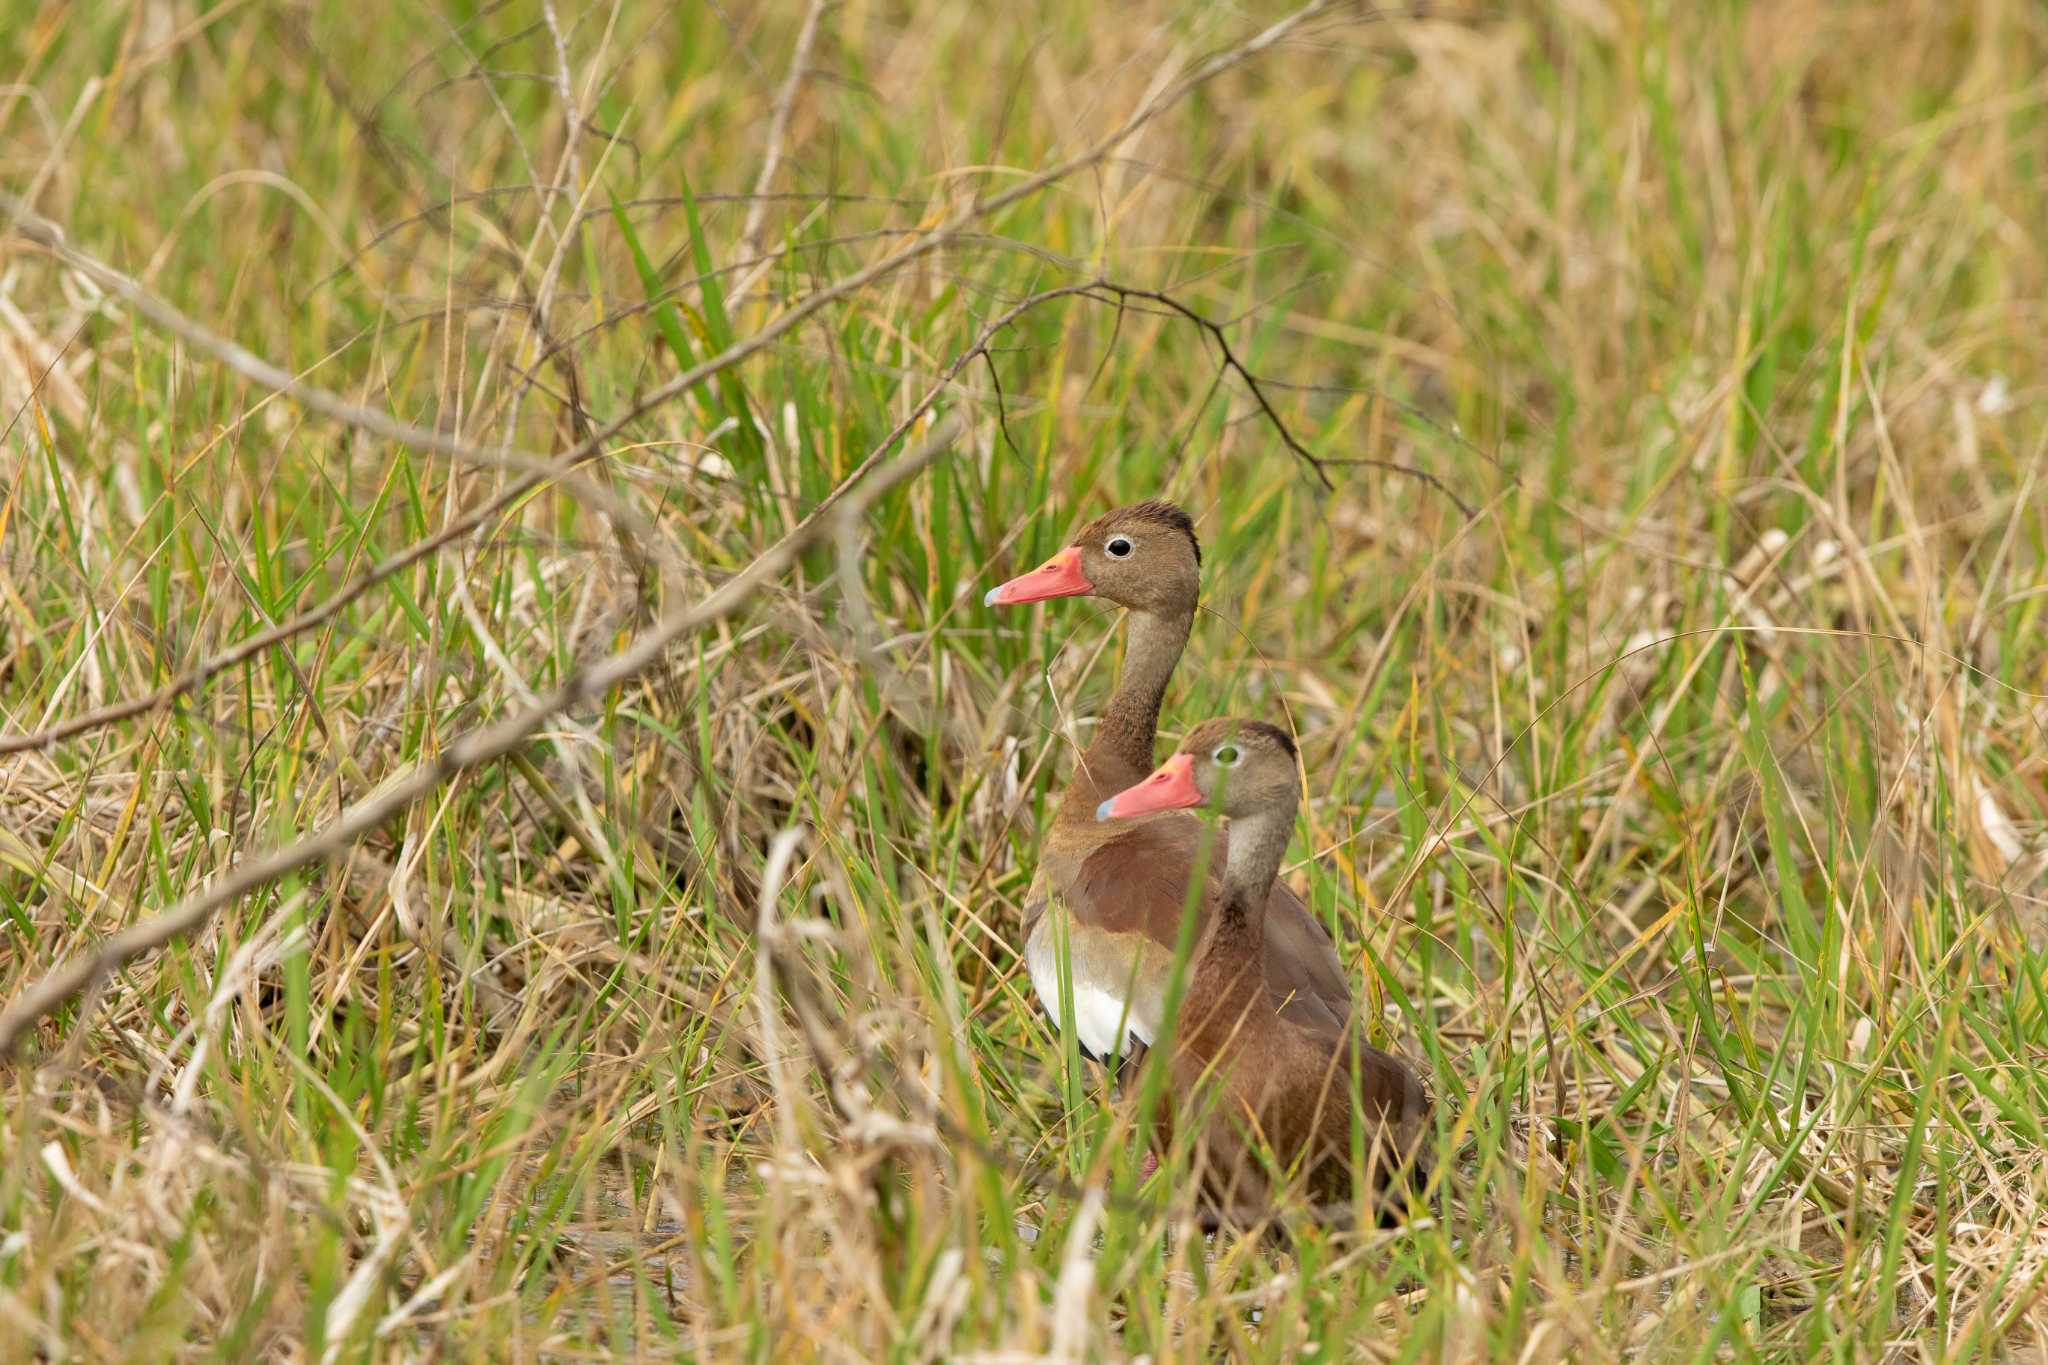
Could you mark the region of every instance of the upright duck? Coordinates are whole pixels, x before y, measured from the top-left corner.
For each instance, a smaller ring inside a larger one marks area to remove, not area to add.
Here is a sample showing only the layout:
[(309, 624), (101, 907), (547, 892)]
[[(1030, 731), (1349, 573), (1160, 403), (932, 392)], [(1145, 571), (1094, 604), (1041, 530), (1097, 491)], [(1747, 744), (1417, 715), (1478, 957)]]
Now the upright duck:
[[(1150, 773), (1162, 696), (1188, 640), (1198, 599), (1200, 552), (1190, 517), (1170, 502), (1148, 501), (1115, 510), (1090, 523), (1042, 567), (991, 589), (988, 605), (1015, 605), (1077, 595), (1102, 596), (1132, 613), (1123, 671), (1057, 809), (1026, 906), (1024, 956), (1035, 990), (1057, 1025), (1063, 1020), (1062, 946), (1072, 986), (1072, 1013), (1078, 1041), (1091, 1056), (1127, 1055), (1156, 1037), (1190, 879), (1205, 837), (1200, 820), (1181, 810), (1126, 824), (1104, 825), (1094, 818), (1101, 802)], [(1273, 1009), (1302, 1024), (1339, 1028), (1352, 1010), (1348, 984), (1330, 937), (1291, 890), (1271, 877), (1262, 916), (1262, 986)], [(1220, 836), (1209, 859), (1202, 914), (1211, 917), (1222, 897), (1231, 840)]]
[(1158, 1139), (1163, 1151), (1174, 1125), (1194, 1117), (1190, 1107), (1213, 1084), (1219, 1103), (1200, 1134), (1204, 1197), (1212, 1214), (1240, 1224), (1257, 1218), (1269, 1201), (1268, 1177), (1253, 1140), (1262, 1140), (1283, 1164), (1299, 1161), (1310, 1198), (1318, 1206), (1349, 1206), (1354, 1102), (1376, 1194), (1409, 1175), (1426, 1177), (1433, 1156), (1425, 1141), (1430, 1105), (1418, 1078), (1403, 1062), (1363, 1041), (1352, 1019), (1330, 1026), (1266, 1009), (1258, 961), (1273, 889), (1297, 812), (1301, 789), (1294, 743), (1284, 730), (1253, 720), (1225, 719), (1205, 723), (1189, 733), (1177, 752), (1151, 776), (1101, 803), (1097, 818), (1110, 823), (1209, 806), (1231, 820), (1230, 855), (1220, 909), (1198, 943), (1169, 1064), (1172, 1084)]

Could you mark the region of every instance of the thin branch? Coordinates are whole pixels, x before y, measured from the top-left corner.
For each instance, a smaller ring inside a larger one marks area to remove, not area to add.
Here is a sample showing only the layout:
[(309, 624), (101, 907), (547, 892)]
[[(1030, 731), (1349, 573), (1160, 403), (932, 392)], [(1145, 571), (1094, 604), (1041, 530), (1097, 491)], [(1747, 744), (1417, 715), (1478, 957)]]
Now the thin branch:
[[(875, 496), (917, 473), (951, 445), (961, 429), (957, 417), (941, 420), (918, 448), (866, 476), (858, 472), (842, 482), (826, 502), (724, 584), (694, 604), (671, 613), (616, 652), (573, 670), (560, 684), (514, 714), (463, 733), (434, 758), (345, 808), (337, 818), (305, 837), (246, 860), (210, 886), (111, 937), (94, 952), (72, 958), (49, 972), (0, 1014), (0, 1058), (10, 1057), (26, 1030), (113, 971), (179, 937), (199, 929), (237, 899), (301, 867), (334, 856), (452, 778), (510, 753), (556, 716), (592, 702), (660, 663), (676, 642), (728, 616), (789, 567), (804, 550), (836, 529), (828, 512), (856, 486)], [(881, 453), (880, 449), (860, 467), (866, 471)]]
[[(760, 255), (759, 239), (768, 203), (767, 196), (782, 160), (789, 121), (808, 69), (823, 14), (833, 0), (811, 0), (793, 48), (788, 71), (772, 108), (763, 160), (738, 242), (741, 253)], [(764, 262), (736, 283), (726, 300), (727, 309), (734, 308), (768, 266)]]
[[(358, 262), (405, 228), (449, 217), (454, 208), (475, 203), (489, 204), (501, 198), (525, 195), (546, 195), (550, 187), (537, 184), (507, 184), (453, 194), (375, 230), (351, 255), (308, 287), (302, 301), (351, 271)], [(790, 201), (876, 204), (915, 210), (926, 203), (923, 199), (827, 191), (808, 193), (789, 191), (759, 196), (771, 202)], [(681, 207), (686, 201), (684, 195), (641, 197), (619, 201), (617, 208), (626, 210)], [(729, 192), (714, 192), (692, 195), (689, 201), (702, 205), (749, 202), (755, 195)], [(611, 219), (616, 211), (610, 206), (580, 212), (569, 224), (573, 230), (595, 221)], [(726, 270), (749, 267), (757, 262), (749, 260), (729, 265)]]
[(1150, 301), (1199, 325), (1218, 346), (1223, 367), (1241, 379), (1282, 441), (1295, 455), (1306, 462), (1326, 490), (1335, 489), (1327, 469), (1334, 465), (1377, 467), (1423, 481), (1452, 502), (1469, 522), (1476, 515), (1475, 510), (1454, 492), (1442, 478), (1433, 472), (1399, 462), (1365, 457), (1327, 459), (1316, 455), (1297, 439), (1267, 397), (1261, 382), (1238, 358), (1222, 325), (1163, 290), (1132, 287), (1105, 280), (1097, 283), (1098, 290), (1115, 298), (1121, 307), (1133, 299)]
[(572, 193), (582, 181), (578, 144), (581, 136), (581, 118), (568, 58), (567, 41), (559, 20), (554, 0), (540, 0), (543, 16), (552, 40), (556, 62), (555, 84), (562, 104), (566, 126), (563, 168), (566, 172), (566, 185), (559, 181), (551, 188), (544, 203), (551, 203), (557, 192), (565, 190)]
[(1024, 463), (1025, 457), (1012, 436), (1007, 421), (1007, 411), (999, 372), (995, 364), (992, 351), (984, 344), (981, 349), (993, 386), (999, 430), (1005, 443), (1020, 463)]

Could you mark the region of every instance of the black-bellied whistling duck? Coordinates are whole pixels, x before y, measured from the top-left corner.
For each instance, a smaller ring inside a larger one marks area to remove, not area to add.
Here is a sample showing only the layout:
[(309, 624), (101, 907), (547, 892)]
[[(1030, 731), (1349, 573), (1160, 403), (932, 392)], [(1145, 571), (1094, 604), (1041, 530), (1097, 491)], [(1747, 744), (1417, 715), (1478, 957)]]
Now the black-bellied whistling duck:
[[(1062, 941), (1073, 988), (1072, 1011), (1078, 1041), (1091, 1056), (1128, 1055), (1155, 1037), (1191, 875), (1205, 837), (1200, 821), (1184, 811), (1113, 827), (1095, 820), (1098, 804), (1150, 773), (1162, 695), (1189, 637), (1198, 599), (1200, 552), (1190, 517), (1170, 502), (1148, 501), (1115, 510), (1090, 523), (1042, 567), (990, 590), (987, 605), (1014, 605), (1076, 595), (1101, 596), (1130, 610), (1132, 623), (1122, 673), (1057, 809), (1026, 906), (1024, 956), (1035, 989), (1057, 1026), (1062, 1023)], [(1276, 1010), (1305, 1024), (1341, 1025), (1352, 1009), (1347, 980), (1330, 937), (1289, 888), (1275, 881), (1262, 918), (1264, 986)], [(1221, 897), (1228, 836), (1217, 839), (1204, 892), (1206, 916)]]
[[(1231, 820), (1222, 904), (1197, 943), (1173, 1049), (1166, 1059), (1172, 1082), (1159, 1136), (1162, 1152), (1175, 1122), (1187, 1122), (1189, 1104), (1211, 1084), (1221, 1091), (1200, 1138), (1205, 1200), (1212, 1214), (1239, 1223), (1255, 1219), (1268, 1203), (1267, 1172), (1253, 1145), (1261, 1140), (1283, 1165), (1299, 1161), (1310, 1198), (1319, 1207), (1345, 1207), (1351, 1198), (1354, 1102), (1377, 1195), (1408, 1173), (1426, 1177), (1433, 1154), (1426, 1141), (1430, 1105), (1419, 1079), (1402, 1061), (1362, 1041), (1354, 1019), (1331, 1025), (1275, 1013), (1260, 983), (1260, 953), (1273, 885), (1292, 830), (1301, 792), (1295, 745), (1285, 731), (1256, 720), (1224, 719), (1198, 725), (1153, 775), (1102, 802), (1097, 817), (1107, 824), (1207, 806)], [(1391, 1201), (1380, 1202), (1382, 1218), (1392, 1211)]]

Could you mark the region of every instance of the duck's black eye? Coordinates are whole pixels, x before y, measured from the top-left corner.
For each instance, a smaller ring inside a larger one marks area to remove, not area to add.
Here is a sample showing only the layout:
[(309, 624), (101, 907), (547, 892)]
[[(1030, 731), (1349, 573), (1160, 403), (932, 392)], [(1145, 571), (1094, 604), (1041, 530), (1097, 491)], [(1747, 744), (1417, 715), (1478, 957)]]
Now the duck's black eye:
[(1217, 748), (1212, 754), (1212, 759), (1219, 767), (1230, 767), (1236, 765), (1240, 757), (1240, 752), (1236, 746), (1227, 744)]
[(1133, 551), (1134, 547), (1132, 542), (1127, 536), (1118, 535), (1110, 538), (1105, 545), (1105, 552), (1111, 557), (1120, 559), (1128, 557)]

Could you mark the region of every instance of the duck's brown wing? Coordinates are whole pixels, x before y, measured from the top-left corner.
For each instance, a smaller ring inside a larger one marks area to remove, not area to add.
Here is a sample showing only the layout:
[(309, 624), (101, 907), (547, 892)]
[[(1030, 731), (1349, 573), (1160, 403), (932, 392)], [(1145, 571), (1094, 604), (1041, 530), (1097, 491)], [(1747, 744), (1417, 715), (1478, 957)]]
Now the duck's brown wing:
[[(1078, 922), (1109, 932), (1140, 935), (1169, 950), (1176, 944), (1189, 892), (1189, 878), (1203, 851), (1204, 831), (1199, 821), (1175, 813), (1109, 827), (1114, 832), (1095, 841), (1073, 863), (1073, 874), (1064, 888), (1068, 906)], [(1208, 856), (1212, 866), (1199, 914), (1207, 914), (1219, 898), (1222, 864), (1227, 855), (1227, 842), (1219, 836)], [(1051, 878), (1057, 882), (1062, 859), (1056, 853), (1048, 861)]]
[(1277, 879), (1268, 900), (1264, 928), (1265, 969), (1269, 993), (1279, 1002), (1283, 1014), (1308, 1026), (1340, 1029), (1352, 1010), (1348, 979), (1328, 931), (1286, 883)]

